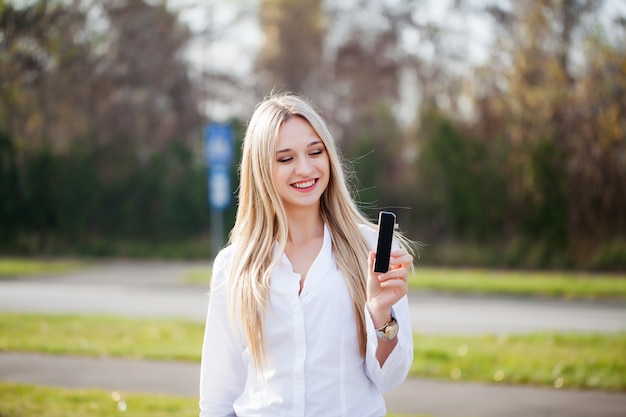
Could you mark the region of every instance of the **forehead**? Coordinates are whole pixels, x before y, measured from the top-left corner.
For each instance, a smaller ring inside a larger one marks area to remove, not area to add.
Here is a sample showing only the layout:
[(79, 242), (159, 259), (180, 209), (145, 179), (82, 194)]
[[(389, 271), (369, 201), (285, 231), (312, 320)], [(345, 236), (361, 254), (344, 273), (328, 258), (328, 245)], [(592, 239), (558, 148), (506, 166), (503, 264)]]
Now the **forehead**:
[(313, 142), (321, 142), (321, 139), (306, 119), (300, 116), (292, 116), (283, 123), (279, 129), (277, 141), (277, 149), (292, 148), (295, 146), (307, 146)]

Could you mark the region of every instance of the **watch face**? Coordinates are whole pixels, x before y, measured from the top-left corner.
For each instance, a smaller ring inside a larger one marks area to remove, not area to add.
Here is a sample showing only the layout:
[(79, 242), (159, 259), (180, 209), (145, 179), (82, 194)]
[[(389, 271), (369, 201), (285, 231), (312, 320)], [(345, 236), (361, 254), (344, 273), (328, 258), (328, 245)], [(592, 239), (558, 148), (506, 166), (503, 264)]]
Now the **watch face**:
[(395, 318), (392, 315), (392, 320), (386, 324), (382, 329), (376, 329), (376, 334), (378, 338), (384, 341), (388, 341), (396, 337), (399, 329), (399, 325)]
[(382, 340), (386, 341), (389, 340), (393, 339), (398, 333), (398, 322), (394, 319), (393, 319), (386, 325), (384, 330), (380, 333), (382, 333)]
[(397, 322), (398, 321), (392, 320), (392, 322), (387, 325), (384, 332), (385, 334), (385, 340), (390, 340), (397, 336), (399, 326)]

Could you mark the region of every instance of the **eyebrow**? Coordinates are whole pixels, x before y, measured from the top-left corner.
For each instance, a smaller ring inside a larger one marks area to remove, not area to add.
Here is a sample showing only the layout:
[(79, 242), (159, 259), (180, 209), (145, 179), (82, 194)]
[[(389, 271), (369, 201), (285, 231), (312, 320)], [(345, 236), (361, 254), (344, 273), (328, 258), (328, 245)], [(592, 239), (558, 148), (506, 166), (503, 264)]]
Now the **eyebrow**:
[[(316, 140), (307, 144), (306, 148), (313, 146), (314, 146), (319, 144), (323, 142), (320, 140)], [(285, 148), (285, 149), (278, 150), (276, 153), (279, 154), (288, 152), (293, 150), (289, 148)]]

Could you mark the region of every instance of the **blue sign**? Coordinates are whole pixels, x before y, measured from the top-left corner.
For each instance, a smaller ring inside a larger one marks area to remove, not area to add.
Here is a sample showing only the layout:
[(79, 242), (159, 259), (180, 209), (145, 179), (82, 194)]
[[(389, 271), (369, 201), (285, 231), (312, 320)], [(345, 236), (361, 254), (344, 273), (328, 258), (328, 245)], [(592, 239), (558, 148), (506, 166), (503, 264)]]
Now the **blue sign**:
[(208, 170), (208, 181), (209, 203), (211, 207), (216, 210), (224, 210), (229, 206), (231, 199), (231, 193), (230, 174), (228, 168), (222, 168), (214, 167)]
[(204, 134), (205, 144), (205, 159), (208, 166), (221, 165), (228, 165), (232, 162), (233, 156), (233, 133), (231, 125), (224, 123), (211, 123), (205, 126)]
[(231, 125), (224, 123), (211, 123), (206, 125), (204, 130), (205, 154), (205, 159), (208, 169), (208, 188), (209, 204), (212, 209), (220, 211), (225, 209), (229, 206), (231, 199), (231, 187), (230, 168), (234, 155), (234, 150), (233, 131)]

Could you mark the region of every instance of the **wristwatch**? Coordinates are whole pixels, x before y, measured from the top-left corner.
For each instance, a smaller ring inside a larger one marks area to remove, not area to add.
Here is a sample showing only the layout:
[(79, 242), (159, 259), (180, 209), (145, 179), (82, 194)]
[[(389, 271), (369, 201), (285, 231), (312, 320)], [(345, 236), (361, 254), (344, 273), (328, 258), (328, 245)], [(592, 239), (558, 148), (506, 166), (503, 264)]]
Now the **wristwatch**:
[(394, 339), (397, 335), (399, 329), (399, 325), (394, 316), (392, 314), (391, 320), (382, 327), (376, 330), (376, 334), (379, 339), (383, 341), (388, 341)]

